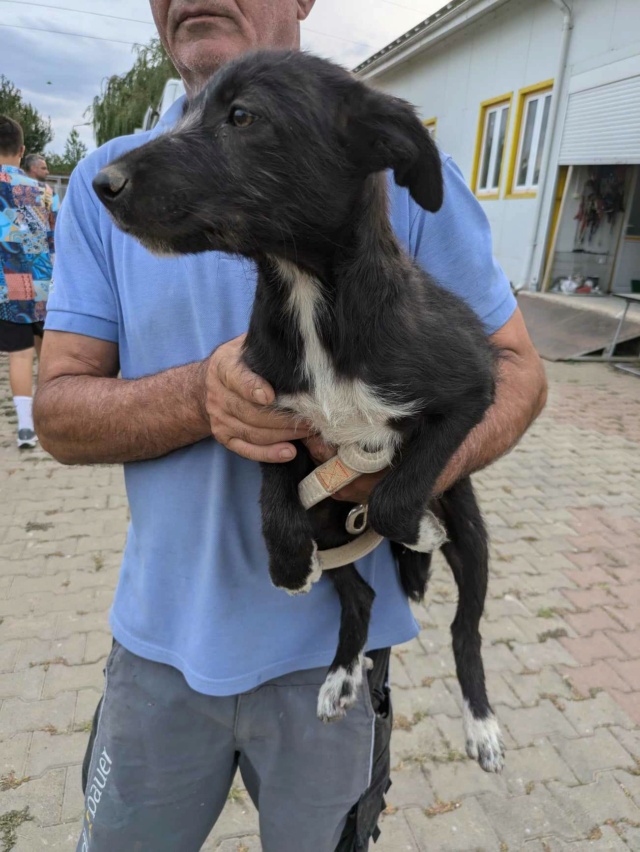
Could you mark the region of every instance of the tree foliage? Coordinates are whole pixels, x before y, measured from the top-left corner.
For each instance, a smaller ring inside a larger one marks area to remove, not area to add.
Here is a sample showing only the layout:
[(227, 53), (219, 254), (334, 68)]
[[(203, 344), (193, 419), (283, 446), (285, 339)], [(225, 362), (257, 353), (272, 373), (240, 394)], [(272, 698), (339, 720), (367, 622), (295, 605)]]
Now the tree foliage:
[(49, 118), (42, 117), (35, 108), (24, 100), (21, 91), (5, 75), (0, 75), (0, 113), (8, 116), (18, 122), (22, 127), (24, 134), (26, 153), (37, 153), (43, 151), (46, 145), (53, 140), (54, 135)]
[(51, 152), (46, 152), (46, 158), (49, 171), (53, 174), (70, 174), (80, 160), (86, 156), (88, 150), (86, 145), (81, 140), (77, 130), (73, 127), (66, 141), (64, 151), (62, 155), (55, 154)]
[(131, 133), (142, 124), (147, 108), (159, 102), (165, 83), (171, 78), (178, 76), (172, 63), (158, 39), (152, 39), (148, 45), (135, 47), (136, 58), (132, 68), (124, 75), (114, 75), (104, 80), (102, 93), (95, 97), (89, 111), (97, 144), (100, 145), (115, 137)]

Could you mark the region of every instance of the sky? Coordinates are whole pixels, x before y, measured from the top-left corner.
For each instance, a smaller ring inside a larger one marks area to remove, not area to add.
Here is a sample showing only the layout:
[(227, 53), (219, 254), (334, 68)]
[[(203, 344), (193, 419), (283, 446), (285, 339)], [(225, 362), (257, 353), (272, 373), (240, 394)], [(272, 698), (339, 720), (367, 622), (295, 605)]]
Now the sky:
[[(145, 43), (156, 34), (147, 0), (39, 0), (35, 4), (22, 0), (0, 0), (0, 71), (22, 90), (23, 97), (44, 115), (51, 117), (55, 137), (49, 148), (61, 154), (67, 137), (74, 125), (90, 149), (94, 147), (93, 135), (85, 112), (107, 77), (126, 72), (134, 62), (133, 43)], [(443, 6), (446, 0), (316, 0), (315, 8), (302, 29), (302, 47), (352, 68)]]

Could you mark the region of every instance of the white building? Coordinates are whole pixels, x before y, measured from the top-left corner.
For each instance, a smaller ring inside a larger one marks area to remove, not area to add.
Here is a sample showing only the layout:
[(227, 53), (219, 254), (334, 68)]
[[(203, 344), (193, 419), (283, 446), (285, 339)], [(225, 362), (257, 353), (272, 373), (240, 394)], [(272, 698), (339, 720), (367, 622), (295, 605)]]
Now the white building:
[(546, 290), (557, 280), (570, 275), (592, 279), (602, 292), (627, 292), (640, 273), (640, 0), (452, 0), (443, 9), (360, 65), (355, 71), (370, 83), (414, 103), (442, 149), (454, 157), (480, 201), (492, 225), (496, 255), (515, 286)]

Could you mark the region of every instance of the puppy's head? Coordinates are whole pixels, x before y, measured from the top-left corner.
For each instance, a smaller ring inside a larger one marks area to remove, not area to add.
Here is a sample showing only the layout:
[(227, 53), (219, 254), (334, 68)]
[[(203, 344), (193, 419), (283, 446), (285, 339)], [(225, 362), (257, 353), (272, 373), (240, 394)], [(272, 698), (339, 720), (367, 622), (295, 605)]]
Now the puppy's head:
[(300, 52), (262, 52), (246, 55), (224, 67), (188, 105), (177, 127), (119, 158), (96, 175), (93, 187), (119, 227), (154, 252), (174, 254), (219, 250), (255, 257), (270, 253), (291, 256), (297, 251), (318, 250), (338, 240), (362, 192), (365, 179), (372, 173), (392, 168), (397, 182), (408, 188), (415, 201), (431, 212), (441, 207), (443, 193), (440, 158), (433, 142), (408, 103), (371, 89), (334, 64)]

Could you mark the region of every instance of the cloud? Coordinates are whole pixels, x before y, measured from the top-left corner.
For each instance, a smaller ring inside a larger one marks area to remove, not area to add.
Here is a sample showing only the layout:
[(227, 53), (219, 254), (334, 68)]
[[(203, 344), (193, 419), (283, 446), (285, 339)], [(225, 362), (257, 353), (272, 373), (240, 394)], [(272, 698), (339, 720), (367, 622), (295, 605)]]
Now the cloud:
[[(73, 126), (88, 122), (84, 112), (100, 91), (104, 78), (126, 72), (134, 62), (132, 43), (145, 43), (156, 33), (153, 26), (139, 21), (152, 21), (147, 0), (38, 0), (43, 3), (77, 8), (75, 13), (32, 6), (22, 0), (18, 3), (0, 1), (0, 23), (45, 30), (55, 30), (96, 36), (107, 41), (26, 29), (0, 28), (2, 43), (2, 72), (22, 90), (24, 97), (42, 113), (51, 117), (55, 135), (51, 148), (60, 153)], [(418, 23), (442, 5), (445, 0), (317, 0), (314, 10), (303, 26), (303, 47), (351, 68)], [(79, 126), (78, 130), (83, 141), (92, 149), (94, 145), (91, 127)], [(96, 12), (135, 20), (123, 21), (81, 13)]]

